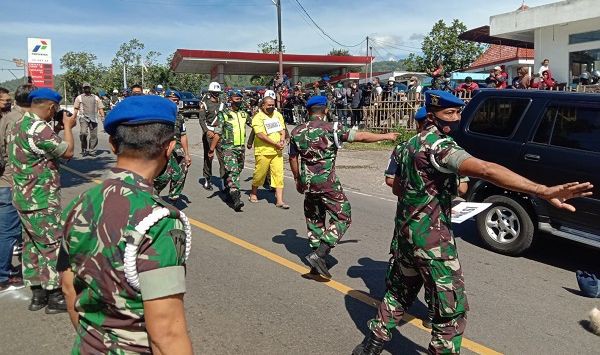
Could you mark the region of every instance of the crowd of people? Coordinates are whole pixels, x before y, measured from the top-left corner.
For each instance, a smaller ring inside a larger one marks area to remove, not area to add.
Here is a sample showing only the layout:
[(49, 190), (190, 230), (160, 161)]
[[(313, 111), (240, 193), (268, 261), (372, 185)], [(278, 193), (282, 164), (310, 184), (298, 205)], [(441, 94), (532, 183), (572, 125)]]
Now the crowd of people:
[[(91, 94), (91, 84), (83, 83), (83, 94), (77, 97), (73, 114), (59, 109), (62, 96), (53, 90), (24, 85), (15, 90), (15, 106), (7, 90), (0, 89), (2, 178), (0, 188), (0, 292), (29, 286), (32, 294), (29, 311), (44, 310), (49, 314), (68, 312), (76, 334), (73, 353), (101, 353), (118, 352), (176, 354), (192, 354), (183, 301), (185, 291), (185, 266), (191, 251), (191, 229), (189, 219), (174, 206), (181, 196), (191, 162), (185, 118), (177, 114), (180, 98), (175, 90), (145, 96), (142, 89), (112, 105), (105, 117), (103, 100)], [(390, 262), (386, 280), (387, 291), (374, 318), (368, 324), (371, 333), (352, 352), (357, 355), (379, 354), (422, 287), (425, 287), (431, 320), (430, 353), (459, 353), (469, 308), (450, 217), (451, 201), (460, 188), (459, 178), (469, 176), (487, 180), (500, 187), (544, 198), (558, 208), (574, 210), (565, 200), (591, 194), (589, 183), (569, 183), (550, 187), (535, 183), (499, 165), (474, 158), (453, 140), (464, 101), (447, 91), (431, 89), (424, 93), (424, 107), (417, 112), (419, 127), (414, 136), (394, 149), (386, 176), (398, 200)], [(365, 102), (364, 90), (373, 90), (379, 95), (399, 95), (392, 77), (384, 88), (378, 82), (361, 88), (355, 83), (348, 88), (325, 84), (325, 93), (316, 85), (313, 94), (301, 102), (308, 115), (290, 132), (277, 103), (285, 89), (279, 87), (262, 95), (255, 109), (244, 104), (245, 94), (235, 88), (224, 93), (219, 83), (212, 82), (200, 109), (204, 161), (202, 186), (209, 191), (218, 180), (233, 210), (242, 212), (240, 175), (244, 166), (246, 150), (254, 149), (255, 164), (248, 202), (258, 202), (257, 190), (269, 176), (269, 188), (275, 189), (276, 207), (286, 210), (291, 207), (284, 202), (283, 151), (289, 146), (289, 163), (297, 192), (303, 195), (309, 254), (305, 257), (311, 268), (307, 277), (331, 279), (326, 259), (352, 224), (351, 206), (335, 173), (335, 159), (344, 142), (396, 141), (398, 133), (378, 134), (359, 130), (360, 117), (353, 114), (349, 126), (329, 118), (331, 111), (338, 110), (336, 88), (352, 109)], [(76, 154), (72, 128), (79, 122), (81, 129), (82, 156), (95, 156), (98, 124), (102, 123), (117, 162), (102, 182), (79, 195), (63, 208), (59, 175), (60, 159), (70, 159)], [(20, 240), (23, 229), (24, 235), (21, 269), (12, 266), (13, 248)], [(215, 155), (220, 163), (219, 175), (214, 178), (211, 164)], [(170, 191), (165, 199), (157, 197), (167, 185)], [(411, 90), (419, 91), (418, 81), (411, 80)], [(252, 127), (246, 138), (246, 126)]]

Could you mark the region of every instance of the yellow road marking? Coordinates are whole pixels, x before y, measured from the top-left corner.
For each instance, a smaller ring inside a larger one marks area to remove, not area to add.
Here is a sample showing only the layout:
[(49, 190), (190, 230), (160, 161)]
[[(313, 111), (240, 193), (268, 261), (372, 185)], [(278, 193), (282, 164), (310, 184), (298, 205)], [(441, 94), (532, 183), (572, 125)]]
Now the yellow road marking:
[[(309, 269), (305, 266), (291, 261), (276, 254), (218, 229), (212, 226), (194, 219), (188, 216), (190, 223), (200, 229), (213, 235), (237, 245), (245, 249), (253, 252), (280, 265), (302, 274), (308, 273)], [(379, 307), (380, 301), (360, 291), (354, 289), (346, 285), (334, 280), (328, 280), (327, 282), (323, 282), (323, 284), (343, 294), (353, 298), (375, 308)], [(501, 353), (476, 342), (463, 337), (462, 347), (479, 354), (490, 355), (500, 355)], [(403, 320), (408, 323), (420, 329), (429, 333), (430, 329), (426, 328), (422, 325), (421, 320), (412, 315), (405, 313)], [(63, 165), (61, 168), (69, 172), (98, 184), (102, 182), (101, 180), (93, 179), (78, 171)]]

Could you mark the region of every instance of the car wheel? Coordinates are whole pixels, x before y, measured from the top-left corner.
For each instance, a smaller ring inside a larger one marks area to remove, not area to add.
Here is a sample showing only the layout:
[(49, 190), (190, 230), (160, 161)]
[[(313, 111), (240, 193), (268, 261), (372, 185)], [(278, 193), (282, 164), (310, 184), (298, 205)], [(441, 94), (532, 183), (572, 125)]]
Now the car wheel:
[(509, 197), (497, 195), (493, 195), (482, 201), (493, 205), (477, 216), (477, 225), (480, 237), (487, 246), (492, 250), (502, 254), (515, 256), (520, 254), (529, 248), (532, 244), (535, 230), (532, 219), (526, 209), (517, 201)]

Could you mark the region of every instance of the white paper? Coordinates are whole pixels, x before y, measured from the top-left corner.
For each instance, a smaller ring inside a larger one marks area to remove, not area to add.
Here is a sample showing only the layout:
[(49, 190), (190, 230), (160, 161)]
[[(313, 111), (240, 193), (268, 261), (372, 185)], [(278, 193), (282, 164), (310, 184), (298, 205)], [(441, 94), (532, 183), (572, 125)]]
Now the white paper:
[(284, 130), (278, 118), (270, 118), (265, 120), (264, 119), (264, 124), (267, 135), (272, 133), (277, 132)]
[(452, 208), (451, 219), (452, 223), (456, 223), (459, 224), (482, 212), (492, 205), (491, 203), (461, 202)]

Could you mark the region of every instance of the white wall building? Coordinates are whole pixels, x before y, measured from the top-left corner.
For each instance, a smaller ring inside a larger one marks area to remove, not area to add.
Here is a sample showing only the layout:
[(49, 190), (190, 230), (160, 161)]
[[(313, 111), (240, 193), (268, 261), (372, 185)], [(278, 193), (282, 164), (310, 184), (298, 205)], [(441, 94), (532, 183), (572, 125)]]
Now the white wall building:
[(534, 43), (535, 53), (535, 65), (534, 72), (537, 72), (542, 61), (547, 57), (550, 61), (550, 68), (556, 81), (570, 83), (577, 82), (580, 74), (585, 71), (600, 70), (600, 0), (568, 0), (546, 5), (528, 8), (524, 8), (511, 12), (490, 17), (490, 35), (496, 37)]

